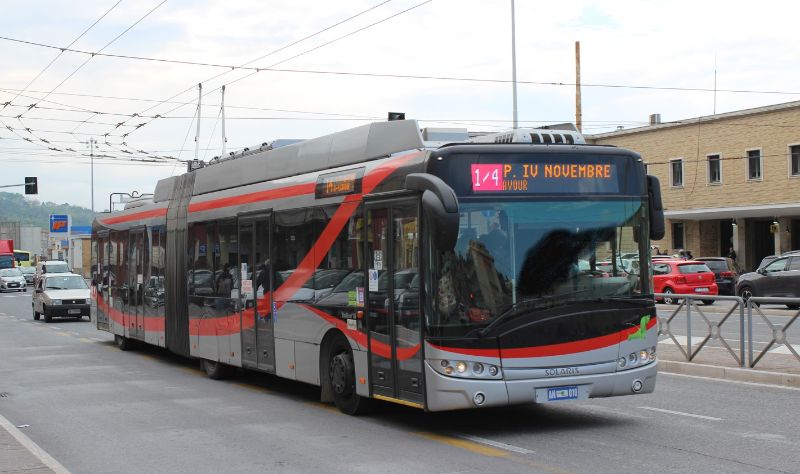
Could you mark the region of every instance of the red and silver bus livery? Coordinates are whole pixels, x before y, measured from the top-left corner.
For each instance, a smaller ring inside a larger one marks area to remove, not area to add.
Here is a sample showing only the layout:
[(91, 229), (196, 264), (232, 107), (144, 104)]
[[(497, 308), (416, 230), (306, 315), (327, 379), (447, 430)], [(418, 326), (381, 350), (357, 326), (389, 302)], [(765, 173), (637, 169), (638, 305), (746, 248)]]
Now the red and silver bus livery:
[(372, 124), (274, 149), (250, 150), (158, 183), (153, 196), (128, 203), (125, 210), (96, 217), (93, 233), (97, 328), (112, 332), (122, 349), (141, 342), (165, 347), (176, 354), (200, 359), (209, 376), (221, 379), (241, 367), (321, 386), (323, 401), (333, 401), (344, 413), (359, 413), (372, 397), (433, 411), (647, 393), (654, 389), (656, 373), (656, 318), (649, 264), (650, 240), (664, 234), (658, 181), (646, 175), (639, 155), (623, 149), (585, 145), (578, 133), (540, 129), (448, 143), (425, 142), (414, 120)]

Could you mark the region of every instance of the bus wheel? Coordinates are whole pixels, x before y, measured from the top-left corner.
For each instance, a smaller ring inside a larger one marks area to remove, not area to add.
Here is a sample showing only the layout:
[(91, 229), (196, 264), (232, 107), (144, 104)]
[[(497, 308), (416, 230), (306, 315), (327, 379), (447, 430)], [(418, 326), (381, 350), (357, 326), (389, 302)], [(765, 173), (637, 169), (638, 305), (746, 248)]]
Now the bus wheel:
[(234, 373), (235, 369), (234, 367), (217, 361), (213, 361), (205, 359), (201, 359), (201, 367), (210, 379), (219, 380), (230, 378)]
[(341, 412), (350, 415), (357, 415), (365, 413), (368, 409), (368, 405), (370, 400), (358, 395), (356, 391), (355, 371), (352, 351), (348, 342), (344, 337), (337, 337), (332, 343), (329, 353), (329, 382), (335, 403)]
[(115, 343), (120, 350), (124, 351), (128, 351), (133, 349), (133, 341), (125, 337), (118, 335), (114, 336)]

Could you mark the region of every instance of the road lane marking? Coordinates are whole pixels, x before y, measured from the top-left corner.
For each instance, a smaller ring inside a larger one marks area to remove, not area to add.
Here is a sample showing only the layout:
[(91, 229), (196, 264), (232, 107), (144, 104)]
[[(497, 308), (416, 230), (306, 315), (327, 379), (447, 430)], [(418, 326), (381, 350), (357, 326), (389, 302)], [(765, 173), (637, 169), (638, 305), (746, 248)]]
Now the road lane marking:
[(484, 438), (476, 436), (459, 433), (451, 433), (452, 436), (485, 445), (521, 454), (535, 454), (535, 451), (520, 447)]
[(3, 428), (34, 456), (46, 466), (53, 470), (57, 474), (69, 474), (70, 472), (60, 463), (51, 456), (28, 437), (6, 418), (0, 415), (0, 427)]
[(612, 414), (617, 416), (634, 418), (643, 419), (649, 419), (649, 417), (647, 416), (637, 414), (624, 410), (607, 407), (599, 405), (593, 405), (583, 404), (576, 406), (592, 411), (596, 411), (602, 413), (607, 413)]
[(682, 374), (667, 372), (662, 372), (660, 371), (658, 376), (672, 376), (692, 378), (708, 381), (721, 382), (735, 384), (744, 384), (759, 387), (780, 389), (796, 391), (800, 391), (800, 387), (795, 387), (760, 383), (716, 378), (686, 374)]
[(83, 337), (79, 338), (79, 341), (85, 343), (90, 343), (94, 342), (90, 339)]
[(55, 333), (61, 336), (65, 336), (68, 337), (72, 336), (69, 333), (61, 331), (59, 331)]
[(484, 445), (470, 440), (428, 432), (417, 432), (416, 434), (424, 438), (479, 454), (492, 457), (507, 457), (511, 454), (507, 451)]
[(721, 418), (713, 417), (702, 415), (670, 410), (652, 407), (644, 406), (637, 407), (646, 410), (654, 411), (663, 413), (676, 415), (689, 417), (701, 419), (712, 421), (725, 421)]

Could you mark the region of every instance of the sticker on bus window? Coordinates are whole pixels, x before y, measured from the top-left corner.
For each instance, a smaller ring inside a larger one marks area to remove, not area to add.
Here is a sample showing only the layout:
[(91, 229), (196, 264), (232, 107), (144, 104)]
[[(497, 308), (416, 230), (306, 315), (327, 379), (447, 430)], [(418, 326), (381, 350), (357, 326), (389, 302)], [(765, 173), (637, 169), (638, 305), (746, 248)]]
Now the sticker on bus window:
[(365, 291), (364, 287), (356, 287), (357, 297), (357, 306), (359, 307), (363, 307), (365, 303)]
[(378, 292), (379, 290), (378, 279), (379, 281), (379, 273), (377, 269), (369, 269), (368, 272), (368, 288), (370, 292)]

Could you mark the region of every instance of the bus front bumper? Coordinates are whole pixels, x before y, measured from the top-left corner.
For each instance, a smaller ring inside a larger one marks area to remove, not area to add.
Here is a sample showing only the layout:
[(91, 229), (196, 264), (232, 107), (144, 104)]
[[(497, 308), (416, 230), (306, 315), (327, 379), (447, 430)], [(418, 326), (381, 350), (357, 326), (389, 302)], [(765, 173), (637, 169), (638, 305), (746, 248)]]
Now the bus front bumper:
[(447, 377), (437, 372), (425, 362), (426, 380), (426, 410), (431, 411), (440, 411), (533, 403), (537, 403), (537, 390), (541, 389), (575, 387), (579, 388), (577, 399), (606, 397), (650, 393), (654, 391), (657, 371), (657, 361), (645, 366), (618, 372), (576, 376), (514, 380), (494, 380)]

